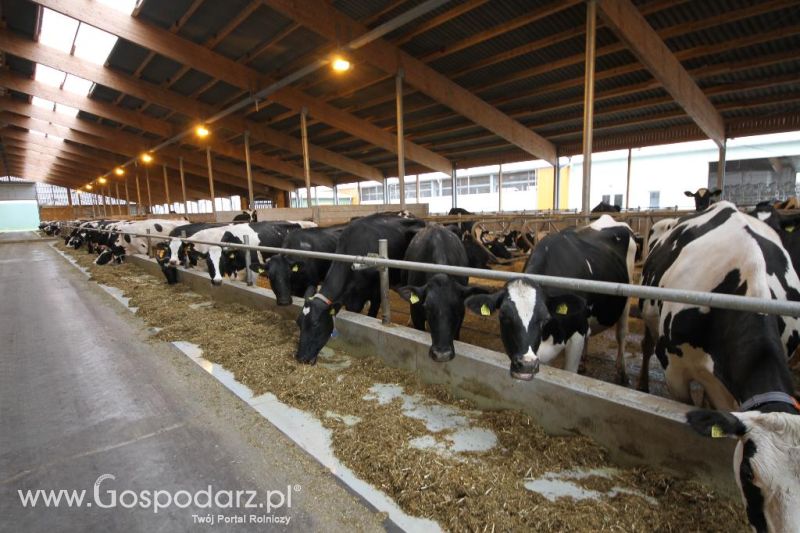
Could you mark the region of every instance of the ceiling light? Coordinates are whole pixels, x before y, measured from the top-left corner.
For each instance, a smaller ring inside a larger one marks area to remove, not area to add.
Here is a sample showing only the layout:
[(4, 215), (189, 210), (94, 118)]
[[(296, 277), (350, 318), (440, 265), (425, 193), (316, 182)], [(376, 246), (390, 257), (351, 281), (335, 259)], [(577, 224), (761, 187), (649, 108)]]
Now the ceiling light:
[(88, 184), (84, 187), (88, 190), (92, 190), (92, 188), (93, 188), (91, 184)]
[(143, 153), (141, 157), (141, 160), (145, 163), (149, 163), (153, 161), (153, 157), (151, 154), (147, 153)]
[(204, 125), (198, 125), (195, 129), (195, 133), (198, 137), (203, 138), (207, 137), (210, 133), (209, 129)]
[(331, 62), (332, 69), (337, 72), (344, 72), (349, 71), (352, 67), (350, 61), (341, 56), (335, 56)]
[(107, 179), (104, 177), (99, 177), (97, 181), (101, 184), (103, 184), (107, 183)]
[(116, 168), (115, 168), (114, 172), (117, 176), (121, 176), (124, 175), (125, 172), (123, 168), (122, 167), (118, 167)]

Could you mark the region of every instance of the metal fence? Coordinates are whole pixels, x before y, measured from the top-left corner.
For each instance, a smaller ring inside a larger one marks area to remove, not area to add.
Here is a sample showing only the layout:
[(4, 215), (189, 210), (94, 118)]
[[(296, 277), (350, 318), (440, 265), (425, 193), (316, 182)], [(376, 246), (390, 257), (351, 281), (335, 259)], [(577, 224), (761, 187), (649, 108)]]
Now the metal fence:
[[(251, 245), (197, 240), (180, 236), (183, 242), (220, 247), (224, 249), (247, 250), (276, 254), (282, 253), (300, 257), (322, 259), (351, 263), (354, 269), (360, 269), (373, 267), (384, 272), (391, 268), (464, 276), (482, 279), (509, 281), (516, 279), (527, 279), (542, 286), (593, 293), (682, 303), (701, 306), (785, 316), (800, 317), (800, 302), (696, 291), (553, 276), (520, 273), (424, 263), (393, 259), (375, 254), (360, 256)], [(389, 322), (388, 275), (381, 275), (383, 322)], [(151, 251), (151, 240), (171, 240), (178, 237), (161, 236), (144, 233), (122, 232), (111, 230), (92, 230), (103, 232), (125, 234), (148, 239), (148, 251)], [(248, 285), (252, 285), (252, 273), (249, 267), (250, 254), (245, 254)], [(378, 250), (385, 250), (385, 246), (378, 242)]]

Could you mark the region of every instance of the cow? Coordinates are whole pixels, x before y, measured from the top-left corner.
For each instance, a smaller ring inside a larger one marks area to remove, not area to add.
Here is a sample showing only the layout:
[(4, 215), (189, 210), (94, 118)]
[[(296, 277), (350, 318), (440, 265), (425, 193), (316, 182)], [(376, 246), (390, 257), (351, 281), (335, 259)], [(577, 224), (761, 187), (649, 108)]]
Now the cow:
[(721, 195), (722, 191), (719, 189), (710, 190), (706, 188), (699, 188), (696, 192), (686, 191), (684, 192), (685, 196), (694, 198), (695, 202), (695, 210), (699, 212), (704, 210), (708, 207)]
[[(193, 244), (190, 248), (190, 255), (205, 259), (211, 283), (216, 286), (221, 285), (226, 275), (232, 278), (237, 278), (240, 272), (246, 268), (245, 257), (245, 251), (239, 249), (225, 248), (225, 244), (244, 244), (244, 236), (248, 236), (250, 245), (256, 246), (279, 247), (288, 233), (293, 230), (315, 226), (314, 222), (275, 221), (265, 221), (254, 223), (231, 224), (207, 229), (195, 233), (194, 239), (203, 241), (220, 242), (219, 246), (211, 245)], [(274, 255), (250, 250), (250, 255), (252, 263), (265, 263), (268, 257)]]
[[(642, 345), (643, 359), (639, 389), (647, 392), (649, 360), (654, 350), (665, 371), (666, 384), (674, 399), (692, 404), (691, 382), (701, 384), (709, 404), (716, 409), (733, 410), (757, 395), (774, 392), (790, 395), (793, 389), (787, 358), (800, 343), (800, 319), (642, 298), (639, 303), (646, 329)], [(789, 256), (775, 231), (763, 222), (740, 211), (730, 202), (720, 201), (704, 211), (681, 217), (670, 230), (655, 243), (643, 267), (642, 285), (794, 301), (800, 301), (800, 283)]]
[[(510, 371), (513, 378), (530, 381), (538, 371), (540, 362), (547, 364), (562, 352), (566, 352), (565, 369), (577, 373), (588, 337), (615, 325), (618, 348), (616, 364), (618, 383), (628, 383), (624, 362), (624, 354), (629, 304), (629, 298), (546, 287), (525, 278), (518, 278), (507, 282), (502, 289), (492, 294), (474, 295), (468, 298), (464, 304), (474, 313), (488, 317), (498, 311), (503, 344), (511, 362)], [(632, 281), (636, 246), (632, 230), (624, 223), (615, 221), (608, 215), (604, 215), (582, 229), (569, 228), (546, 236), (533, 251), (525, 264), (524, 273), (623, 283)]]
[[(324, 278), (328, 271), (331, 264), (330, 260), (311, 258), (282, 253), (271, 257), (264, 263), (257, 262), (251, 263), (251, 269), (261, 274), (266, 274), (279, 306), (291, 305), (293, 296), (303, 297), (308, 287), (316, 287)], [(334, 253), (340, 236), (345, 226), (340, 225), (326, 228), (309, 228), (292, 231), (285, 237), (280, 247), (290, 249)]]
[[(397, 293), (410, 304), (410, 315), (415, 328), (423, 332), (427, 321), (430, 330), (431, 340), (429, 355), (434, 361), (441, 362), (452, 360), (455, 356), (453, 341), (458, 340), (460, 330), (464, 317), (464, 299), (474, 294), (487, 291), (480, 288), (468, 286), (468, 277), (416, 271), (402, 271), (401, 280), (405, 285), (396, 289)], [(444, 265), (468, 267), (467, 255), (462, 243), (455, 234), (437, 223), (430, 223), (414, 236), (405, 254), (405, 260), (410, 261)]]
[(151, 239), (149, 243), (147, 237), (130, 235), (131, 233), (144, 234), (149, 230), (151, 236), (167, 236), (175, 227), (185, 224), (186, 220), (173, 220), (149, 219), (119, 224), (108, 241), (107, 246), (100, 254), (94, 262), (98, 265), (108, 264), (113, 258), (118, 263), (124, 260), (125, 255), (138, 254), (146, 254), (148, 250), (148, 244), (153, 245), (160, 241)]
[[(497, 258), (484, 247), (477, 243), (471, 234), (465, 234), (461, 240), (463, 248), (464, 248), (468, 259), (468, 266), (472, 268), (489, 269), (489, 264), (497, 264)], [(450, 226), (445, 227), (450, 231)]]
[(227, 225), (224, 223), (209, 223), (201, 222), (193, 223), (183, 224), (174, 228), (168, 235), (172, 239), (168, 241), (160, 241), (154, 245), (155, 256), (169, 285), (178, 282), (178, 275), (177, 266), (182, 263), (185, 268), (192, 266), (196, 266), (196, 258), (191, 258), (187, 252), (187, 246), (181, 239), (181, 237), (192, 237), (198, 232), (206, 229)]
[(233, 223), (257, 222), (257, 215), (255, 210), (249, 211), (243, 210), (242, 213), (238, 214), (232, 219)]
[(746, 515), (754, 532), (800, 532), (800, 415), (800, 405), (796, 398), (784, 398), (783, 401), (767, 401), (758, 405), (756, 410), (732, 413), (706, 410), (695, 410), (687, 413), (687, 421), (694, 430), (703, 436), (715, 438), (731, 437), (738, 440), (733, 457), (733, 465), (736, 482), (746, 510)]
[[(305, 302), (298, 320), (301, 332), (296, 358), (300, 363), (314, 364), (320, 351), (326, 343), (334, 329), (333, 316), (344, 306), (348, 311), (361, 312), (366, 302), (370, 303), (368, 315), (375, 318), (380, 306), (380, 289), (378, 271), (372, 268), (362, 268), (342, 262), (333, 262), (316, 294), (311, 286), (305, 293)], [(364, 256), (378, 251), (378, 239), (387, 239), (389, 259), (402, 259), (414, 234), (425, 226), (424, 221), (414, 218), (406, 218), (393, 215), (376, 214), (350, 222), (342, 232), (335, 251), (337, 254), (358, 255)], [(396, 286), (400, 279), (400, 272), (395, 269), (389, 269), (390, 285)]]
[(775, 207), (768, 202), (762, 202), (756, 205), (755, 209), (747, 213), (753, 216), (764, 222), (775, 230), (778, 234), (784, 247), (787, 251), (792, 260), (792, 263), (796, 272), (800, 272), (800, 231), (796, 231), (800, 225), (800, 214), (797, 213), (785, 214), (780, 213)]
[(599, 202), (591, 211), (593, 213), (619, 213), (621, 210), (621, 206), (611, 204), (604, 201)]

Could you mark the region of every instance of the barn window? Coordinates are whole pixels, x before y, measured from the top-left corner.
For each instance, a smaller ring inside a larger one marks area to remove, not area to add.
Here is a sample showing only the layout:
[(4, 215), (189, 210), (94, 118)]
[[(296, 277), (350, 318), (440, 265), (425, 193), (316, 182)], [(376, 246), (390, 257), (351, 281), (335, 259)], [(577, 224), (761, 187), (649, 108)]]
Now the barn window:
[(650, 191), (649, 196), (650, 194), (650, 202), (649, 207), (652, 208), (659, 208), (660, 206), (660, 191)]

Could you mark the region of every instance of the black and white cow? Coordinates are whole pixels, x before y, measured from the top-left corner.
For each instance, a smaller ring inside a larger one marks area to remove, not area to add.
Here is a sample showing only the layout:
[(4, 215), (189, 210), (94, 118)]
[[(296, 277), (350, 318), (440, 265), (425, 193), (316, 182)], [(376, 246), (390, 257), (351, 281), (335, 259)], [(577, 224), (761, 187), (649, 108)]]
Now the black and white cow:
[(97, 228), (105, 220), (101, 219), (96, 220), (91, 220), (83, 221), (68, 234), (65, 238), (65, 245), (69, 246), (77, 250), (86, 242), (86, 238), (90, 231)]
[(699, 188), (696, 192), (686, 191), (684, 192), (685, 196), (694, 198), (696, 211), (703, 211), (708, 207), (721, 195), (722, 191), (719, 189), (710, 190), (706, 188)]
[[(549, 363), (562, 352), (566, 352), (565, 369), (577, 373), (589, 336), (616, 325), (616, 336), (618, 344), (617, 363), (617, 380), (622, 383), (627, 383), (624, 361), (624, 354), (629, 304), (629, 298), (556, 289), (541, 286), (524, 278), (508, 281), (503, 289), (492, 294), (472, 296), (466, 300), (467, 307), (476, 314), (488, 316), (498, 311), (503, 344), (511, 362), (511, 376), (518, 379), (531, 380), (538, 371), (540, 362)], [(588, 226), (577, 230), (570, 228), (547, 236), (534, 249), (525, 266), (523, 273), (547, 275), (623, 283), (628, 283), (632, 280), (636, 248), (633, 233), (626, 224), (614, 221), (610, 216), (604, 215)]]
[[(348, 311), (361, 312), (366, 302), (370, 302), (369, 316), (376, 317), (380, 304), (379, 271), (371, 268), (354, 270), (350, 264), (342, 262), (333, 262), (319, 290), (315, 293), (311, 287), (306, 294), (306, 301), (298, 320), (301, 330), (296, 359), (303, 363), (314, 364), (320, 351), (327, 342), (334, 328), (333, 317), (343, 305)], [(411, 240), (416, 232), (423, 228), (425, 224), (422, 220), (394, 215), (376, 214), (351, 221), (342, 232), (335, 253), (351, 255), (365, 255), (378, 252), (378, 239), (387, 239), (388, 256), (393, 259), (402, 259)], [(389, 269), (390, 285), (396, 286), (400, 280), (400, 272), (395, 269)]]
[[(639, 388), (646, 391), (649, 359), (654, 350), (665, 369), (666, 382), (673, 398), (691, 404), (690, 386), (693, 381), (702, 385), (707, 399), (715, 409), (733, 410), (756, 395), (772, 392), (791, 394), (793, 389), (787, 358), (800, 343), (800, 321), (796, 318), (722, 309), (665, 301), (639, 300), (646, 329), (642, 346), (643, 362)], [(775, 231), (763, 222), (740, 211), (731, 203), (722, 201), (703, 211), (682, 217), (654, 245), (643, 267), (642, 280), (643, 285), (775, 299), (800, 301), (800, 283), (789, 256)]]
[[(292, 296), (302, 297), (309, 287), (316, 287), (325, 277), (331, 265), (331, 260), (310, 258), (289, 254), (277, 254), (268, 259), (266, 263), (251, 262), (251, 269), (261, 274), (266, 274), (279, 306), (292, 304)], [(284, 239), (280, 247), (294, 250), (313, 251), (333, 253), (336, 249), (339, 238), (345, 226), (340, 225), (324, 228), (310, 228), (291, 231)]]
[(196, 266), (196, 257), (191, 257), (187, 252), (187, 245), (181, 240), (181, 236), (190, 237), (194, 236), (198, 232), (209, 228), (220, 227), (226, 225), (225, 223), (214, 223), (201, 222), (195, 223), (183, 224), (174, 228), (168, 235), (173, 238), (169, 241), (160, 241), (153, 246), (156, 258), (168, 283), (173, 284), (178, 281), (178, 272), (177, 267), (181, 264), (186, 268), (192, 266)]
[(591, 211), (593, 213), (612, 213), (616, 212), (617, 213), (621, 211), (621, 207), (617, 205), (613, 205), (604, 201), (599, 202)]
[(800, 405), (795, 398), (792, 405), (782, 402), (764, 404), (757, 410), (730, 413), (717, 411), (699, 410), (688, 413), (687, 419), (691, 427), (702, 435), (714, 438), (732, 437), (738, 440), (733, 459), (735, 479), (744, 503), (748, 520), (753, 530), (757, 532), (800, 532), (800, 415)]
[[(458, 339), (464, 316), (464, 300), (473, 294), (486, 291), (480, 288), (468, 286), (468, 277), (415, 271), (402, 271), (401, 279), (406, 285), (397, 289), (398, 294), (410, 303), (410, 315), (415, 328), (424, 332), (426, 320), (429, 327), (431, 338), (430, 356), (434, 361), (441, 362), (452, 360), (455, 356), (453, 341)], [(405, 260), (410, 261), (444, 265), (468, 267), (467, 255), (460, 239), (451, 231), (436, 223), (430, 223), (414, 236), (405, 254)]]
[(800, 273), (800, 230), (800, 214), (796, 213), (782, 214), (769, 202), (761, 202), (749, 214), (764, 222), (775, 230), (778, 234), (784, 247), (790, 255), (795, 271)]
[[(174, 220), (148, 219), (144, 220), (117, 224), (116, 230), (119, 232), (112, 234), (107, 246), (94, 262), (98, 265), (103, 265), (108, 263), (113, 259), (118, 262), (122, 261), (126, 255), (137, 254), (146, 254), (148, 250), (148, 237), (136, 237), (128, 233), (145, 234), (149, 231), (151, 236), (167, 236), (175, 227), (186, 224), (186, 220)], [(149, 244), (154, 245), (160, 241), (151, 239)]]
[[(249, 244), (257, 246), (279, 247), (289, 232), (300, 228), (317, 226), (313, 222), (299, 221), (263, 221), (265, 222), (233, 224), (202, 230), (194, 234), (194, 239), (203, 241), (220, 242), (219, 246), (212, 245), (192, 244), (190, 254), (199, 256), (205, 259), (209, 275), (213, 285), (221, 285), (226, 275), (232, 278), (238, 278), (240, 273), (246, 269), (244, 250), (225, 248), (225, 243), (244, 244), (244, 236), (248, 236)], [(250, 251), (252, 263), (264, 263), (273, 254), (265, 254), (255, 251)]]

